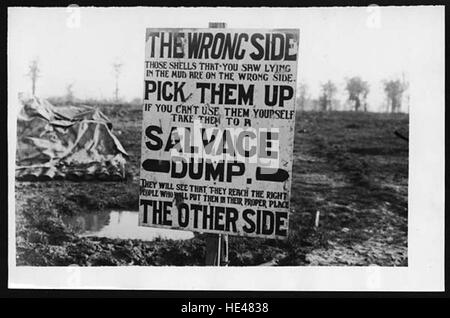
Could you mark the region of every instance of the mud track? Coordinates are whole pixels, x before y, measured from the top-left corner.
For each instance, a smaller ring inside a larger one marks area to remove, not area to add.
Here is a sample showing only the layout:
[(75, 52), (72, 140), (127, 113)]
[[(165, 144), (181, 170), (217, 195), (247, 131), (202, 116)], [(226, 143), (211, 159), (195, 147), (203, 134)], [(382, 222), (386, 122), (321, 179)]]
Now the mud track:
[[(354, 265), (407, 266), (408, 143), (394, 134), (395, 129), (408, 130), (408, 116), (404, 114), (385, 114), (342, 112), (316, 113), (310, 111), (297, 114), (291, 204), (293, 211), (290, 220), (290, 235), (288, 241), (283, 241), (230, 237), (230, 265)], [(78, 237), (73, 230), (63, 223), (61, 216), (115, 209), (138, 210), (138, 191), (141, 127), (141, 111), (138, 105), (113, 105), (101, 109), (113, 122), (115, 132), (130, 156), (127, 181), (123, 182), (16, 182), (16, 219), (17, 265), (61, 266), (74, 264), (82, 266), (121, 265), (202, 265), (204, 261), (205, 243), (201, 234), (187, 241), (159, 240), (149, 242), (115, 239)], [(317, 211), (320, 211), (319, 226), (314, 226)]]

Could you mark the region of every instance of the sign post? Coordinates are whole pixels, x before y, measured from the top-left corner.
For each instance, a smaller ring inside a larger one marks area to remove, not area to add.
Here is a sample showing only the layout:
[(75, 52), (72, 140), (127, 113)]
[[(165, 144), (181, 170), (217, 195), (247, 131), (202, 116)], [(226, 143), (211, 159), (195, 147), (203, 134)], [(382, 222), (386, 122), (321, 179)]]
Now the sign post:
[[(215, 266), (213, 265), (222, 266), (222, 262), (226, 267), (228, 264), (228, 235), (223, 235), (223, 241), (222, 238), (222, 234), (210, 234), (206, 236), (206, 248), (205, 265), (208, 266)], [(209, 28), (226, 28), (226, 23), (218, 22), (209, 22)], [(224, 248), (222, 250), (222, 244)]]
[(200, 29), (146, 29), (146, 39), (140, 189), (139, 212), (139, 225), (206, 233), (206, 265), (219, 265), (228, 263), (228, 235), (282, 239), (286, 239), (288, 235), (289, 208), (294, 134), (297, 67), (299, 32), (295, 29), (227, 29), (224, 24), (209, 23), (210, 28)]

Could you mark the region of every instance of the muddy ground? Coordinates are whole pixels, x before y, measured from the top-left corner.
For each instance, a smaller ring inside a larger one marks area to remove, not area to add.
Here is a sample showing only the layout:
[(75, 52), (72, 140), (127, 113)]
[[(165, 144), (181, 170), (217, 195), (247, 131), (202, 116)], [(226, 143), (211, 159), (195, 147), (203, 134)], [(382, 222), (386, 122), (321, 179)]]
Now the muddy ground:
[[(354, 112), (301, 112), (297, 115), (295, 141), (291, 207), (294, 211), (290, 220), (290, 234), (288, 240), (282, 241), (248, 238), (230, 237), (230, 265), (259, 265), (268, 262), (274, 265), (354, 265), (407, 266), (408, 166), (408, 143), (394, 134), (395, 129), (407, 135), (409, 120), (407, 114), (385, 114)], [(62, 222), (62, 217), (84, 212), (115, 209), (138, 210), (138, 192), (141, 127), (141, 108), (137, 105), (99, 106), (113, 122), (114, 131), (129, 154), (128, 180), (124, 182), (83, 182), (61, 181), (39, 182), (16, 182), (16, 213), (17, 265), (58, 266), (76, 264), (81, 266), (118, 265), (203, 265), (205, 257), (205, 241), (200, 234), (189, 240), (157, 240), (149, 242), (140, 241), (77, 236), (74, 230)], [(320, 212), (319, 227), (314, 226), (316, 214)]]

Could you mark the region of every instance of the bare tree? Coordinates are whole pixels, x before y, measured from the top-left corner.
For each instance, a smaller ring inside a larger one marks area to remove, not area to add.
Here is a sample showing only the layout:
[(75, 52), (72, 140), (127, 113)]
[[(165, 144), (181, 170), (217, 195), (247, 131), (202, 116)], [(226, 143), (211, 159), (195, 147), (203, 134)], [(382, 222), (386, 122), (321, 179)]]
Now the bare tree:
[(322, 111), (332, 110), (332, 104), (334, 96), (337, 91), (337, 88), (335, 84), (330, 80), (327, 81), (327, 82), (321, 85), (321, 88), (322, 92), (320, 97), (319, 98), (319, 105)]
[(308, 88), (307, 84), (303, 83), (300, 83), (298, 87), (299, 92), (298, 103), (298, 109), (303, 111), (304, 109), (305, 111), (307, 100), (308, 102)]
[(65, 98), (67, 103), (72, 104), (74, 100), (74, 96), (73, 89), (74, 83), (69, 83), (71, 84), (66, 85), (66, 98)]
[(29, 71), (27, 75), (30, 77), (32, 86), (32, 94), (34, 97), (36, 90), (36, 84), (37, 80), (40, 76), (41, 71), (39, 66), (39, 62), (38, 58), (34, 58), (30, 63), (28, 67), (29, 69)]
[(401, 79), (386, 80), (383, 82), (384, 86), (384, 91), (385, 91), (388, 103), (388, 110), (394, 113), (400, 111), (402, 104), (402, 100), (403, 94), (408, 86), (408, 84), (403, 77), (402, 81)]
[(407, 110), (408, 114), (409, 113), (410, 101), (409, 86), (409, 82), (406, 78), (406, 76), (404, 72), (402, 72), (402, 82), (404, 90), (405, 99)]
[(367, 96), (369, 92), (369, 87), (368, 83), (364, 81), (359, 77), (353, 77), (347, 80), (346, 89), (349, 95), (348, 99), (354, 106), (354, 111), (359, 111), (362, 106), (364, 111), (367, 111)]
[(123, 63), (117, 61), (113, 63), (113, 67), (115, 78), (115, 86), (114, 97), (116, 102), (120, 101), (119, 100), (119, 78), (121, 73), (121, 69), (123, 65)]

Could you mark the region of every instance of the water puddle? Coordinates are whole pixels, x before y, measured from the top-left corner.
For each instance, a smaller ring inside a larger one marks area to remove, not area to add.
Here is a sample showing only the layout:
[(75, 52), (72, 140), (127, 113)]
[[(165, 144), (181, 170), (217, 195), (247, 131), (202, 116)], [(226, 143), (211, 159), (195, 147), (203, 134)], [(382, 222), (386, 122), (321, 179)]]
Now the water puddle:
[(146, 241), (150, 241), (157, 238), (179, 240), (186, 240), (194, 237), (193, 232), (149, 227), (144, 227), (138, 226), (138, 211), (103, 211), (105, 212), (88, 213), (84, 213), (71, 217), (63, 217), (64, 223), (70, 226), (79, 236), (86, 237), (92, 236), (116, 239), (137, 239)]

